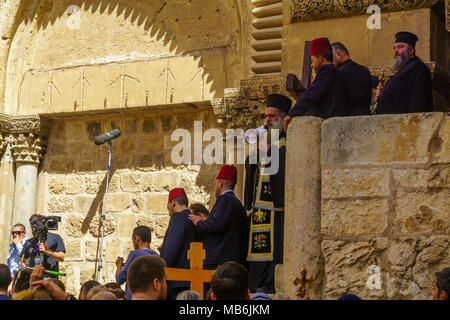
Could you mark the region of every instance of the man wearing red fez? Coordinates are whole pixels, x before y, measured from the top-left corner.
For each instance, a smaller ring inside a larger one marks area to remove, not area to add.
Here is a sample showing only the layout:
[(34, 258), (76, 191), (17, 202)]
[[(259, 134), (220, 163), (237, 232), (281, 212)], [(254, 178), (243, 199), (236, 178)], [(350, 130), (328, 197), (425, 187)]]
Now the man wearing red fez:
[(283, 129), (283, 120), (287, 115), (293, 102), (286, 96), (277, 94), (270, 94), (267, 99), (267, 103), (265, 111), (267, 129), (279, 129), (279, 146), (272, 145), (268, 151), (269, 156), (274, 152), (278, 152), (279, 166), (278, 172), (270, 175), (264, 172), (265, 165), (260, 161), (256, 164), (251, 164), (248, 157), (245, 164), (246, 175), (245, 180), (244, 206), (250, 218), (249, 239), (247, 258), (250, 277), (250, 289), (252, 293), (257, 292), (274, 293), (274, 279), (275, 265), (283, 263), (284, 215), (285, 166), (286, 150), (286, 134)]
[(234, 188), (237, 181), (237, 169), (231, 165), (224, 165), (217, 176), (215, 184), (215, 194), (217, 199), (207, 218), (203, 221), (200, 217), (192, 214), (188, 217), (194, 224), (198, 235), (200, 236), (205, 246), (206, 256), (203, 268), (213, 270), (219, 265), (229, 261), (234, 261), (238, 263), (243, 264), (245, 260), (247, 240), (248, 238), (248, 222), (245, 210), (240, 201), (233, 193)]
[[(188, 259), (187, 261), (187, 252), (190, 247), (190, 243), (196, 241), (196, 235), (194, 226), (188, 217), (190, 213), (188, 206), (189, 205), (188, 198), (183, 188), (175, 188), (170, 191), (168, 199), (167, 208), (169, 212), (170, 219), (160, 251), (160, 255), (165, 261), (167, 267), (175, 268), (188, 269), (191, 267)], [(175, 299), (177, 294), (185, 290), (188, 290), (190, 285), (189, 282), (181, 281), (167, 281), (168, 289), (168, 299)]]
[(393, 114), (406, 113), (429, 112), (433, 112), (433, 102), (431, 73), (429, 69), (416, 55), (415, 45), (418, 40), (417, 36), (409, 32), (398, 32), (395, 37), (393, 70), (397, 72), (386, 84), (383, 89), (377, 89), (376, 98), (378, 102), (376, 110), (376, 114)]
[(314, 116), (326, 119), (333, 117), (346, 115), (346, 100), (345, 89), (339, 75), (336, 67), (333, 63), (333, 55), (330, 43), (327, 38), (319, 38), (311, 41), (310, 46), (311, 66), (316, 74), (315, 80), (311, 84), (301, 96), (284, 120), (284, 128), (287, 132), (287, 127), (292, 118), (296, 116)]

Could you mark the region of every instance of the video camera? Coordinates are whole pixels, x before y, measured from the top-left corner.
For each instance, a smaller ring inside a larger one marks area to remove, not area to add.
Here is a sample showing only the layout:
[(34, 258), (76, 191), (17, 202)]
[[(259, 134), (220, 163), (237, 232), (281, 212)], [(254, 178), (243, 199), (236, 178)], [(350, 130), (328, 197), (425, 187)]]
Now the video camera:
[(58, 222), (61, 222), (61, 217), (55, 216), (40, 216), (38, 217), (33, 217), (30, 221), (30, 223), (33, 233), (34, 236), (39, 237), (40, 235), (40, 242), (44, 243), (47, 239), (47, 235), (49, 230), (57, 230), (58, 228)]

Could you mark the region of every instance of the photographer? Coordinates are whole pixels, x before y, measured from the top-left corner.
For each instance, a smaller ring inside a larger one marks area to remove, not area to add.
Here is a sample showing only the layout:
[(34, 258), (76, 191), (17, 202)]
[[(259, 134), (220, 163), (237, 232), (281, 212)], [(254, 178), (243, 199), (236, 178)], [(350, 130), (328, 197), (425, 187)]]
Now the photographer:
[[(52, 218), (43, 216), (38, 214), (34, 214), (29, 219), (33, 234), (33, 238), (29, 239), (25, 245), (22, 254), (25, 260), (24, 264), (28, 267), (33, 267), (38, 264), (42, 264), (45, 270), (59, 271), (59, 262), (63, 262), (65, 257), (65, 247), (62, 238), (56, 234), (48, 232), (49, 227), (49, 223)], [(58, 276), (49, 276), (53, 278)]]

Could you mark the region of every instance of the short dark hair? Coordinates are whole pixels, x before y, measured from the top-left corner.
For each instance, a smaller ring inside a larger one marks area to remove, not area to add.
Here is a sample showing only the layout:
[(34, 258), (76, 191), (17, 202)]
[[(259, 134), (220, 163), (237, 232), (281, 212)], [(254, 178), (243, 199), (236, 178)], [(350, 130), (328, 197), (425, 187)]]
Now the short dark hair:
[(147, 243), (151, 243), (151, 229), (146, 226), (139, 226), (133, 229), (133, 236), (139, 236), (142, 242)]
[(50, 278), (46, 281), (49, 281), (55, 283), (61, 290), (65, 292), (66, 291), (64, 283), (60, 280), (56, 278)]
[(94, 288), (93, 287), (101, 285), (100, 283), (94, 280), (89, 280), (82, 284), (82, 285), (80, 289), (79, 298), (80, 301), (82, 296), (82, 295), (86, 296), (90, 289)]
[(115, 282), (111, 282), (107, 283), (104, 285), (106, 288), (113, 289), (121, 289), (121, 287)]
[(180, 197), (176, 197), (170, 201), (174, 201), (176, 202), (180, 205), (188, 206), (189, 204), (188, 198), (185, 196), (178, 196)]
[(0, 264), (0, 289), (5, 290), (7, 290), (9, 285), (11, 282), (11, 274), (10, 270), (7, 265), (3, 264)]
[(195, 215), (196, 214), (201, 213), (205, 215), (206, 216), (208, 216), (209, 212), (208, 210), (203, 204), (199, 203), (195, 203), (191, 205), (189, 209), (191, 209)]
[(211, 288), (214, 295), (218, 300), (243, 300), (247, 299), (249, 284), (249, 276), (247, 271), (242, 265), (235, 262), (226, 262), (218, 267), (214, 273), (211, 279)]
[(338, 50), (347, 55), (349, 55), (349, 52), (347, 48), (340, 42), (334, 42), (331, 46), (333, 50)]
[(327, 60), (327, 61), (332, 62), (333, 60), (333, 55), (332, 51), (326, 51), (324, 52), (318, 53), (314, 55), (317, 58), (321, 56)]
[(16, 271), (14, 275), (13, 286), (14, 291), (17, 293), (24, 290), (28, 290), (29, 288), (30, 279), (32, 271), (32, 269), (23, 269), (23, 270)]
[(19, 227), (20, 226), (24, 232), (26, 231), (26, 227), (21, 223), (17, 223), (11, 228)]
[(140, 292), (147, 292), (149, 288), (153, 283), (154, 279), (162, 281), (166, 274), (164, 269), (166, 265), (163, 259), (158, 256), (145, 255), (137, 258), (132, 262), (128, 270), (127, 275), (127, 281), (128, 287), (131, 293)]
[(29, 221), (33, 220), (31, 219), (37, 219), (35, 218), (39, 219), (43, 217), (42, 215), (38, 214), (34, 214), (30, 216)]
[(436, 285), (438, 289), (438, 296), (440, 295), (442, 291), (446, 292), (447, 295), (450, 296), (450, 268), (446, 268), (438, 272), (435, 273), (436, 277)]

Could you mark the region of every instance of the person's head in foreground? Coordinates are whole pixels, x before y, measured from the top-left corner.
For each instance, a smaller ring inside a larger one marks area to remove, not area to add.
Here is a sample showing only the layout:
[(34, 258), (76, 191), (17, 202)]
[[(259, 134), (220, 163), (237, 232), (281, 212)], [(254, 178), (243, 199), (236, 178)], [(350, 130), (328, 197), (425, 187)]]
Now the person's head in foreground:
[(211, 278), (211, 300), (250, 300), (249, 277), (247, 270), (242, 265), (235, 262), (226, 262), (218, 267)]
[(165, 300), (167, 296), (167, 287), (165, 269), (165, 264), (164, 260), (157, 256), (150, 256), (146, 255), (138, 258), (133, 261), (130, 266), (127, 273), (127, 283), (133, 300)]
[(449, 300), (450, 288), (450, 268), (445, 268), (439, 272), (435, 272), (436, 280), (434, 284), (433, 297), (434, 300)]

